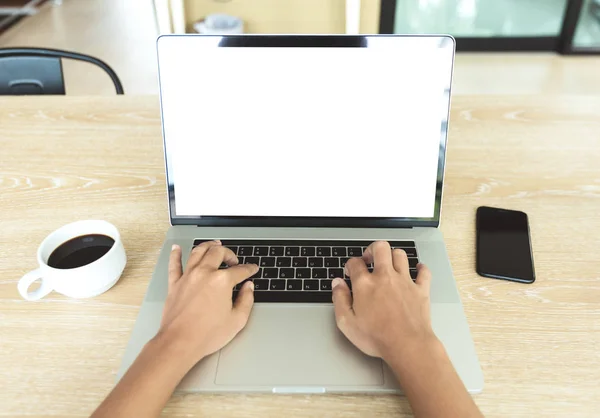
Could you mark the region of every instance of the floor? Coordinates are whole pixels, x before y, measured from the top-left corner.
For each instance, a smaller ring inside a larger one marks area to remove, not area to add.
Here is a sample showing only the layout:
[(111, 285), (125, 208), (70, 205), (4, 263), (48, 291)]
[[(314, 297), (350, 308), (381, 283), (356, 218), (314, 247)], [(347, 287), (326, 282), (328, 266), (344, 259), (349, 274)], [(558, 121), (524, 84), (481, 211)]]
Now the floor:
[[(93, 55), (104, 60), (113, 67), (123, 82), (126, 94), (158, 94), (157, 83), (155, 48), (157, 32), (151, 0), (63, 0), (62, 5), (57, 6), (50, 2), (42, 6), (39, 13), (23, 20), (0, 36), (0, 48), (10, 46), (37, 46), (67, 49)], [(600, 94), (600, 56), (566, 57), (548, 53), (476, 54), (459, 53), (456, 58), (453, 88), (453, 94), (574, 94), (595, 95)], [(65, 62), (64, 68), (68, 94), (79, 95), (114, 94), (114, 88), (108, 77), (100, 70), (86, 63)], [(407, 0), (401, 3), (429, 4), (431, 8), (444, 2), (439, 0)], [(566, 2), (564, 0), (511, 0), (522, 4)], [(492, 0), (452, 0), (461, 4), (500, 3)], [(536, 26), (548, 31), (552, 29), (554, 24), (548, 21), (546, 25)], [(539, 10), (540, 16), (547, 12), (545, 7)]]
[[(107, 62), (116, 72), (123, 83), (126, 94), (157, 94), (157, 86), (155, 40), (157, 36), (153, 4), (153, 0), (63, 0), (61, 6), (49, 1), (40, 7), (40, 11), (35, 15), (22, 20), (0, 36), (0, 48), (11, 46), (29, 46), (46, 47), (71, 50), (95, 56)], [(81, 95), (114, 94), (113, 84), (101, 69), (86, 63), (64, 60), (64, 70), (67, 93)]]

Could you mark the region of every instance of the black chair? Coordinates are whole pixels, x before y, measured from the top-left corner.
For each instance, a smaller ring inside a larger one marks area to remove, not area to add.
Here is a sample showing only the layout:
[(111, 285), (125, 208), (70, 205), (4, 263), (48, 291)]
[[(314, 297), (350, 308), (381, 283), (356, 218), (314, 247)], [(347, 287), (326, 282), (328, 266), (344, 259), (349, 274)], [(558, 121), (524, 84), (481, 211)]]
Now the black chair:
[(110, 77), (115, 87), (117, 94), (124, 94), (122, 85), (117, 75), (111, 67), (99, 59), (86, 55), (62, 50), (39, 48), (1, 48), (0, 53), (0, 95), (40, 95), (44, 94), (57, 95), (65, 95), (65, 89), (61, 58), (65, 58), (87, 62), (102, 68)]

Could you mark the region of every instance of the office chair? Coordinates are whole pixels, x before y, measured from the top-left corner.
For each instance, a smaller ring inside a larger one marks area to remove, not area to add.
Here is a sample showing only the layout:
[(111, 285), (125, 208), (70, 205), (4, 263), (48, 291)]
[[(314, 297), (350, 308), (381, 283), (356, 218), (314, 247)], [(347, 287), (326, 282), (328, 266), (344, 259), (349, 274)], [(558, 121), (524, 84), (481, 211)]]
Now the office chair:
[(61, 58), (65, 58), (87, 62), (102, 68), (110, 77), (115, 87), (117, 94), (124, 94), (122, 85), (117, 75), (111, 67), (99, 59), (86, 55), (62, 50), (39, 48), (1, 48), (0, 53), (0, 95), (40, 95), (44, 94), (65, 95), (65, 89)]

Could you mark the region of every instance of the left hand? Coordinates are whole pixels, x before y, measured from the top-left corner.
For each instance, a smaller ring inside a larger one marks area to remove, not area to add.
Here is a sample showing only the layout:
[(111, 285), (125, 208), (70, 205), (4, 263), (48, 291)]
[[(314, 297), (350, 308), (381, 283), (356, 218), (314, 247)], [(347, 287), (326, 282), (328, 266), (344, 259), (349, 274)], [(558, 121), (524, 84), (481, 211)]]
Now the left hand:
[[(168, 284), (169, 288), (160, 328), (156, 337), (165, 336), (169, 344), (176, 344), (190, 368), (202, 358), (215, 352), (227, 345), (246, 325), (254, 302), (253, 285), (251, 280), (242, 287), (234, 304), (232, 300), (232, 291), (234, 286), (258, 272), (258, 266), (254, 264), (239, 265), (236, 255), (229, 249), (221, 245), (220, 241), (209, 241), (197, 246), (190, 255), (184, 273), (182, 269), (181, 248), (175, 244), (170, 255)], [(228, 264), (230, 268), (218, 270), (222, 262)]]

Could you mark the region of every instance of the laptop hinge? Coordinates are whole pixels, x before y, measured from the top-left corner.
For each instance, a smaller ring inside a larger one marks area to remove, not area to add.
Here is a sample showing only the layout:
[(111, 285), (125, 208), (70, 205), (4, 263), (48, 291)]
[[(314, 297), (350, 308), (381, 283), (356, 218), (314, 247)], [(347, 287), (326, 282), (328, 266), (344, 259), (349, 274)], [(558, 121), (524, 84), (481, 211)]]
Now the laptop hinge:
[(327, 228), (338, 229), (357, 228), (374, 229), (378, 228), (393, 229), (414, 229), (414, 226), (383, 226), (379, 225), (373, 226), (344, 226), (332, 225), (326, 226), (320, 225), (300, 226), (280, 225), (276, 226), (268, 225), (224, 225), (220, 224), (208, 225), (200, 225), (196, 224), (195, 226), (204, 228), (209, 227), (225, 227), (248, 228), (254, 228), (258, 227), (263, 228), (288, 228), (290, 229), (295, 228), (299, 229), (314, 228)]

